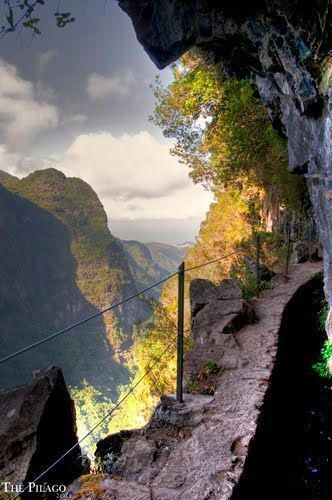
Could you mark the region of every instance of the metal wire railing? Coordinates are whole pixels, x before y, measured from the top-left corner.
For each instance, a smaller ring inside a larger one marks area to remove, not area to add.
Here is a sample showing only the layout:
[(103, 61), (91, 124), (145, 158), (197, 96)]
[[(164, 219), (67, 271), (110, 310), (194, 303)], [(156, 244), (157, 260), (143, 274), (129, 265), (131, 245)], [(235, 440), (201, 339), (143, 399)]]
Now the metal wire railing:
[[(183, 370), (184, 348), (184, 333), (195, 328), (195, 327), (184, 330), (185, 278), (186, 273), (212, 264), (231, 257), (243, 251), (238, 250), (225, 255), (223, 255), (215, 259), (186, 268), (184, 261), (179, 267), (178, 271), (169, 275), (163, 279), (143, 289), (104, 309), (84, 318), (83, 319), (32, 343), (7, 355), (0, 359), (0, 363), (4, 363), (36, 347), (70, 331), (71, 330), (95, 318), (124, 304), (162, 284), (174, 277), (178, 275), (178, 290), (177, 325), (174, 324), (174, 330), (177, 334), (177, 367), (176, 398), (179, 403), (183, 402)], [(42, 479), (71, 453), (80, 446), (80, 444), (95, 432), (107, 419), (111, 417), (114, 413), (138, 386), (160, 362), (163, 357), (174, 345), (174, 339), (172, 339), (139, 379), (131, 386), (126, 394), (116, 403), (112, 409), (108, 412), (94, 425), (93, 425), (83, 437), (38, 475), (32, 482), (36, 483)], [(201, 325), (196, 328), (202, 328), (210, 326), (213, 322), (206, 325)], [(257, 254), (258, 265), (259, 267), (259, 250)]]

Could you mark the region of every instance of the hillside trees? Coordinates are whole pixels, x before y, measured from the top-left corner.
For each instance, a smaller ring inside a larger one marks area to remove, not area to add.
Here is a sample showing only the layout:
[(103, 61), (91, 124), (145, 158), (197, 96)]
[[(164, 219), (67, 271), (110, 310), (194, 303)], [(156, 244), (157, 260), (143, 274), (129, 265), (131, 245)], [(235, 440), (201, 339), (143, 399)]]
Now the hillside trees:
[(284, 140), (276, 134), (262, 104), (255, 96), (255, 92), (249, 80), (223, 79), (219, 66), (207, 61), (198, 51), (191, 51), (172, 67), (174, 80), (167, 88), (163, 88), (158, 77), (152, 87), (156, 98), (156, 105), (152, 120), (162, 129), (165, 136), (174, 140), (175, 144), (171, 152), (179, 158), (189, 169), (190, 175), (194, 182), (199, 182), (216, 191), (232, 188), (246, 194), (249, 202), (253, 203), (256, 197), (262, 199), (262, 191), (276, 194), (281, 204), (299, 210), (301, 192), (305, 190), (303, 181), (300, 177), (287, 173), (287, 152)]
[[(306, 189), (302, 178), (289, 173), (287, 169), (287, 155), (285, 141), (276, 134), (261, 103), (255, 96), (255, 92), (248, 80), (223, 80), (219, 67), (206, 60), (196, 51), (187, 54), (173, 66), (174, 81), (166, 88), (162, 87), (158, 77), (152, 87), (157, 101), (152, 120), (162, 129), (165, 136), (174, 140), (173, 152), (189, 170), (191, 178), (214, 192), (215, 200), (201, 226), (196, 242), (186, 255), (185, 263), (188, 268), (228, 254), (239, 253), (212, 265), (186, 273), (186, 313), (187, 345), (190, 344), (189, 280), (197, 277), (204, 278), (217, 282), (231, 274), (241, 279), (243, 275), (243, 255), (254, 256), (254, 234), (258, 229), (262, 234), (262, 255), (268, 264), (274, 263), (279, 257), (278, 252), (283, 243), (280, 229), (286, 212), (297, 213), (306, 210)], [(133, 357), (133, 366), (139, 371), (155, 348), (156, 342), (160, 350), (168, 335), (156, 336), (156, 332), (162, 331), (161, 322), (165, 322), (167, 317), (176, 322), (177, 290), (176, 279), (165, 283), (160, 300), (164, 309), (163, 315), (155, 318), (156, 323), (154, 328), (137, 337)], [(175, 378), (170, 378), (167, 386), (167, 375), (172, 372), (174, 359), (167, 359), (159, 368), (158, 377), (145, 380), (144, 385), (145, 396), (150, 394), (150, 401), (155, 403), (160, 395), (173, 390)], [(149, 414), (145, 405), (143, 415)]]

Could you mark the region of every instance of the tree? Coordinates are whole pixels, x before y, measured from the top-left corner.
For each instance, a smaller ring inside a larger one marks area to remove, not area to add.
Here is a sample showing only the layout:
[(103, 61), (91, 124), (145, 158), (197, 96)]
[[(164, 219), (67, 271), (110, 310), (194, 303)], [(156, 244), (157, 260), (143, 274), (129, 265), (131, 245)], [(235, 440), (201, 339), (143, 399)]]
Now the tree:
[(255, 187), (269, 192), (276, 191), (282, 204), (297, 204), (299, 197), (298, 189), (303, 185), (303, 181), (288, 172), (286, 144), (273, 129), (262, 103), (255, 96), (255, 92), (249, 80), (224, 79), (219, 66), (211, 63), (196, 50), (186, 54), (179, 62), (173, 65), (174, 80), (167, 88), (163, 88), (158, 77), (152, 87), (156, 98), (156, 105), (152, 120), (161, 127), (165, 136), (176, 140), (172, 151), (190, 170), (190, 175), (194, 182), (200, 182), (214, 190), (224, 189), (228, 187), (243, 190)]

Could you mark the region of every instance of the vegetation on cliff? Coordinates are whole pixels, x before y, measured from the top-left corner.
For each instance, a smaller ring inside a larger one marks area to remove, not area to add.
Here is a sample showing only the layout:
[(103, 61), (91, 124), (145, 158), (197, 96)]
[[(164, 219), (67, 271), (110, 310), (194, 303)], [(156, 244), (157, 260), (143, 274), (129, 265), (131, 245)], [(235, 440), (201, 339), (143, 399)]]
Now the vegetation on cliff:
[[(84, 296), (96, 309), (102, 309), (134, 292), (134, 282), (130, 272), (125, 254), (121, 244), (110, 232), (107, 226), (107, 217), (102, 205), (96, 194), (88, 184), (77, 178), (68, 178), (62, 173), (53, 168), (34, 172), (21, 180), (15, 179), (9, 179), (3, 183), (12, 192), (28, 200), (51, 214), (57, 219), (69, 230), (71, 241), (71, 250), (77, 264), (77, 285)], [(147, 307), (139, 301), (134, 304), (130, 304), (115, 312), (115, 319), (113, 314), (107, 313), (104, 318), (108, 339), (111, 344), (116, 344), (117, 329), (123, 329), (128, 333), (135, 322), (147, 313)]]
[[(71, 250), (71, 236), (67, 227), (50, 213), (29, 200), (10, 191), (1, 185), (0, 190), (1, 235), (0, 260), (0, 309), (2, 333), (0, 347), (1, 355), (6, 355), (35, 341), (96, 311), (95, 307), (82, 293), (77, 284), (77, 263)], [(55, 363), (63, 368), (68, 383), (79, 384), (84, 375), (97, 386), (109, 386), (113, 392), (115, 388), (114, 380), (125, 381), (128, 374), (124, 368), (112, 359), (112, 349), (107, 339), (105, 327), (102, 318), (97, 318), (90, 324), (84, 325), (69, 333), (22, 355), (18, 363), (16, 358), (1, 366), (1, 389), (21, 384), (31, 377), (32, 371)], [(99, 367), (105, 363), (105, 370)]]
[[(327, 379), (332, 379), (332, 341), (326, 340), (324, 343), (318, 360), (313, 366), (314, 371), (320, 376)], [(324, 300), (321, 306), (320, 311), (318, 315), (318, 326), (321, 331), (324, 332), (329, 309), (328, 304), (326, 300)]]
[[(175, 272), (183, 259), (187, 250), (191, 244), (183, 245), (175, 245), (159, 243), (143, 243), (133, 240), (128, 241), (122, 241), (125, 251), (131, 273), (138, 288), (142, 289), (153, 284), (171, 274)], [(161, 292), (161, 285), (149, 291), (149, 295), (158, 300)]]
[[(4, 172), (0, 172), (0, 189), (1, 229), (3, 240), (1, 247), (1, 259), (0, 308), (3, 331), (0, 348), (2, 356), (96, 312), (134, 293), (136, 289), (122, 244), (109, 231), (105, 212), (97, 196), (89, 185), (79, 179), (69, 178), (54, 168), (35, 172), (20, 180)], [(117, 355), (132, 343), (132, 329), (134, 324), (148, 316), (151, 309), (147, 303), (137, 299), (112, 314), (106, 314), (24, 355), (18, 366), (15, 359), (2, 367), (2, 388), (11, 387), (22, 383), (31, 376), (32, 371), (55, 363), (63, 368), (67, 382), (84, 392), (88, 383), (94, 391), (115, 399), (117, 394), (117, 386), (128, 381), (130, 376), (129, 372)]]
[[(280, 271), (284, 268), (285, 251), (284, 228), (286, 220), (296, 219), (299, 215), (306, 217), (308, 202), (305, 184), (302, 178), (288, 173), (286, 145), (273, 129), (265, 110), (248, 80), (223, 80), (219, 66), (211, 63), (192, 51), (173, 67), (174, 81), (166, 88), (162, 87), (158, 78), (153, 86), (157, 106), (152, 119), (175, 144), (172, 151), (190, 171), (193, 181), (202, 183), (214, 192), (215, 200), (201, 226), (196, 242), (187, 252), (185, 262), (187, 268), (230, 254), (231, 256), (210, 266), (191, 271), (186, 274), (186, 315), (187, 345), (190, 345), (189, 301), (188, 286), (191, 279), (198, 277), (218, 282), (222, 279), (231, 275), (239, 279), (244, 289), (250, 286), (250, 272), (245, 261), (255, 256), (255, 237), (258, 232), (261, 236), (261, 255), (262, 261)], [(160, 300), (163, 314), (155, 316), (149, 329), (143, 324), (144, 334), (136, 338), (130, 367), (136, 371), (135, 380), (143, 368), (153, 361), (155, 349), (164, 349), (170, 336), (162, 334), (165, 321), (174, 326), (176, 322), (177, 288), (176, 279), (164, 284)], [(131, 427), (140, 424), (140, 417), (146, 418), (160, 395), (174, 390), (175, 377), (168, 377), (175, 365), (175, 342), (171, 354), (156, 370), (156, 375), (142, 380), (139, 389), (140, 393), (126, 401), (120, 415), (136, 415), (125, 422)]]

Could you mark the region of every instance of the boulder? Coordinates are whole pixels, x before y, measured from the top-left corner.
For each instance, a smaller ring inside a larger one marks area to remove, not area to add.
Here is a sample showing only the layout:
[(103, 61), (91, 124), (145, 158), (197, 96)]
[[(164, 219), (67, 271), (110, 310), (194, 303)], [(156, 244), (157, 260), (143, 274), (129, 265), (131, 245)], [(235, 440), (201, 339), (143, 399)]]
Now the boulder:
[(294, 264), (301, 264), (306, 262), (310, 260), (313, 261), (319, 261), (323, 259), (323, 248), (320, 242), (311, 246), (308, 242), (298, 240), (293, 245), (293, 251), (291, 261)]
[(221, 335), (223, 334), (236, 332), (246, 324), (256, 322), (257, 318), (252, 306), (242, 298), (242, 293), (239, 285), (237, 281), (233, 279), (228, 279), (222, 280), (218, 286), (207, 280), (198, 279), (200, 280), (193, 280), (190, 285), (190, 296), (192, 320), (192, 330), (194, 340), (199, 344), (213, 343), (217, 344), (222, 342)]
[(210, 280), (200, 279), (195, 279), (190, 282), (190, 296), (191, 314), (194, 318), (198, 312), (207, 304), (213, 300), (217, 298), (216, 295), (217, 288)]
[(154, 467), (154, 463), (158, 452), (158, 448), (156, 440), (150, 435), (147, 426), (139, 430), (122, 431), (108, 436), (97, 443), (97, 447), (95, 452), (96, 462), (99, 468), (102, 472), (110, 474), (114, 477), (121, 477), (130, 480), (134, 480), (138, 477), (148, 479)]
[[(59, 368), (52, 366), (46, 369), (35, 372), (31, 381), (25, 385), (12, 390), (0, 393), (0, 478), (18, 486), (33, 480), (67, 450), (77, 443), (75, 412), (74, 404), (67, 389), (62, 372)], [(82, 464), (80, 447), (78, 447), (44, 477), (42, 481), (67, 485), (84, 472)]]
[(206, 406), (213, 401), (213, 397), (209, 396), (189, 394), (185, 393), (183, 396), (183, 402), (181, 403), (176, 401), (175, 397), (171, 396), (163, 397), (155, 410), (149, 423), (149, 428), (172, 426), (176, 426), (181, 427), (190, 425), (191, 426), (199, 424), (202, 420), (204, 411)]
[(310, 253), (309, 246), (306, 242), (298, 241), (296, 241), (293, 245), (293, 251), (291, 260), (293, 264), (300, 264), (308, 261), (310, 257)]
[(153, 462), (156, 451), (156, 446), (153, 440), (150, 440), (140, 432), (136, 430), (130, 431), (122, 431), (108, 436), (98, 442), (95, 454), (97, 461), (101, 464), (103, 471), (117, 476), (126, 473), (136, 474), (149, 466)]
[(223, 279), (217, 287), (216, 290), (216, 298), (220, 300), (233, 300), (242, 299), (242, 292), (238, 281), (234, 279)]
[(194, 318), (202, 308), (214, 300), (219, 300), (242, 299), (242, 292), (238, 282), (234, 279), (223, 279), (218, 286), (214, 285), (210, 280), (202, 279), (195, 279), (190, 282), (190, 294), (191, 314)]

